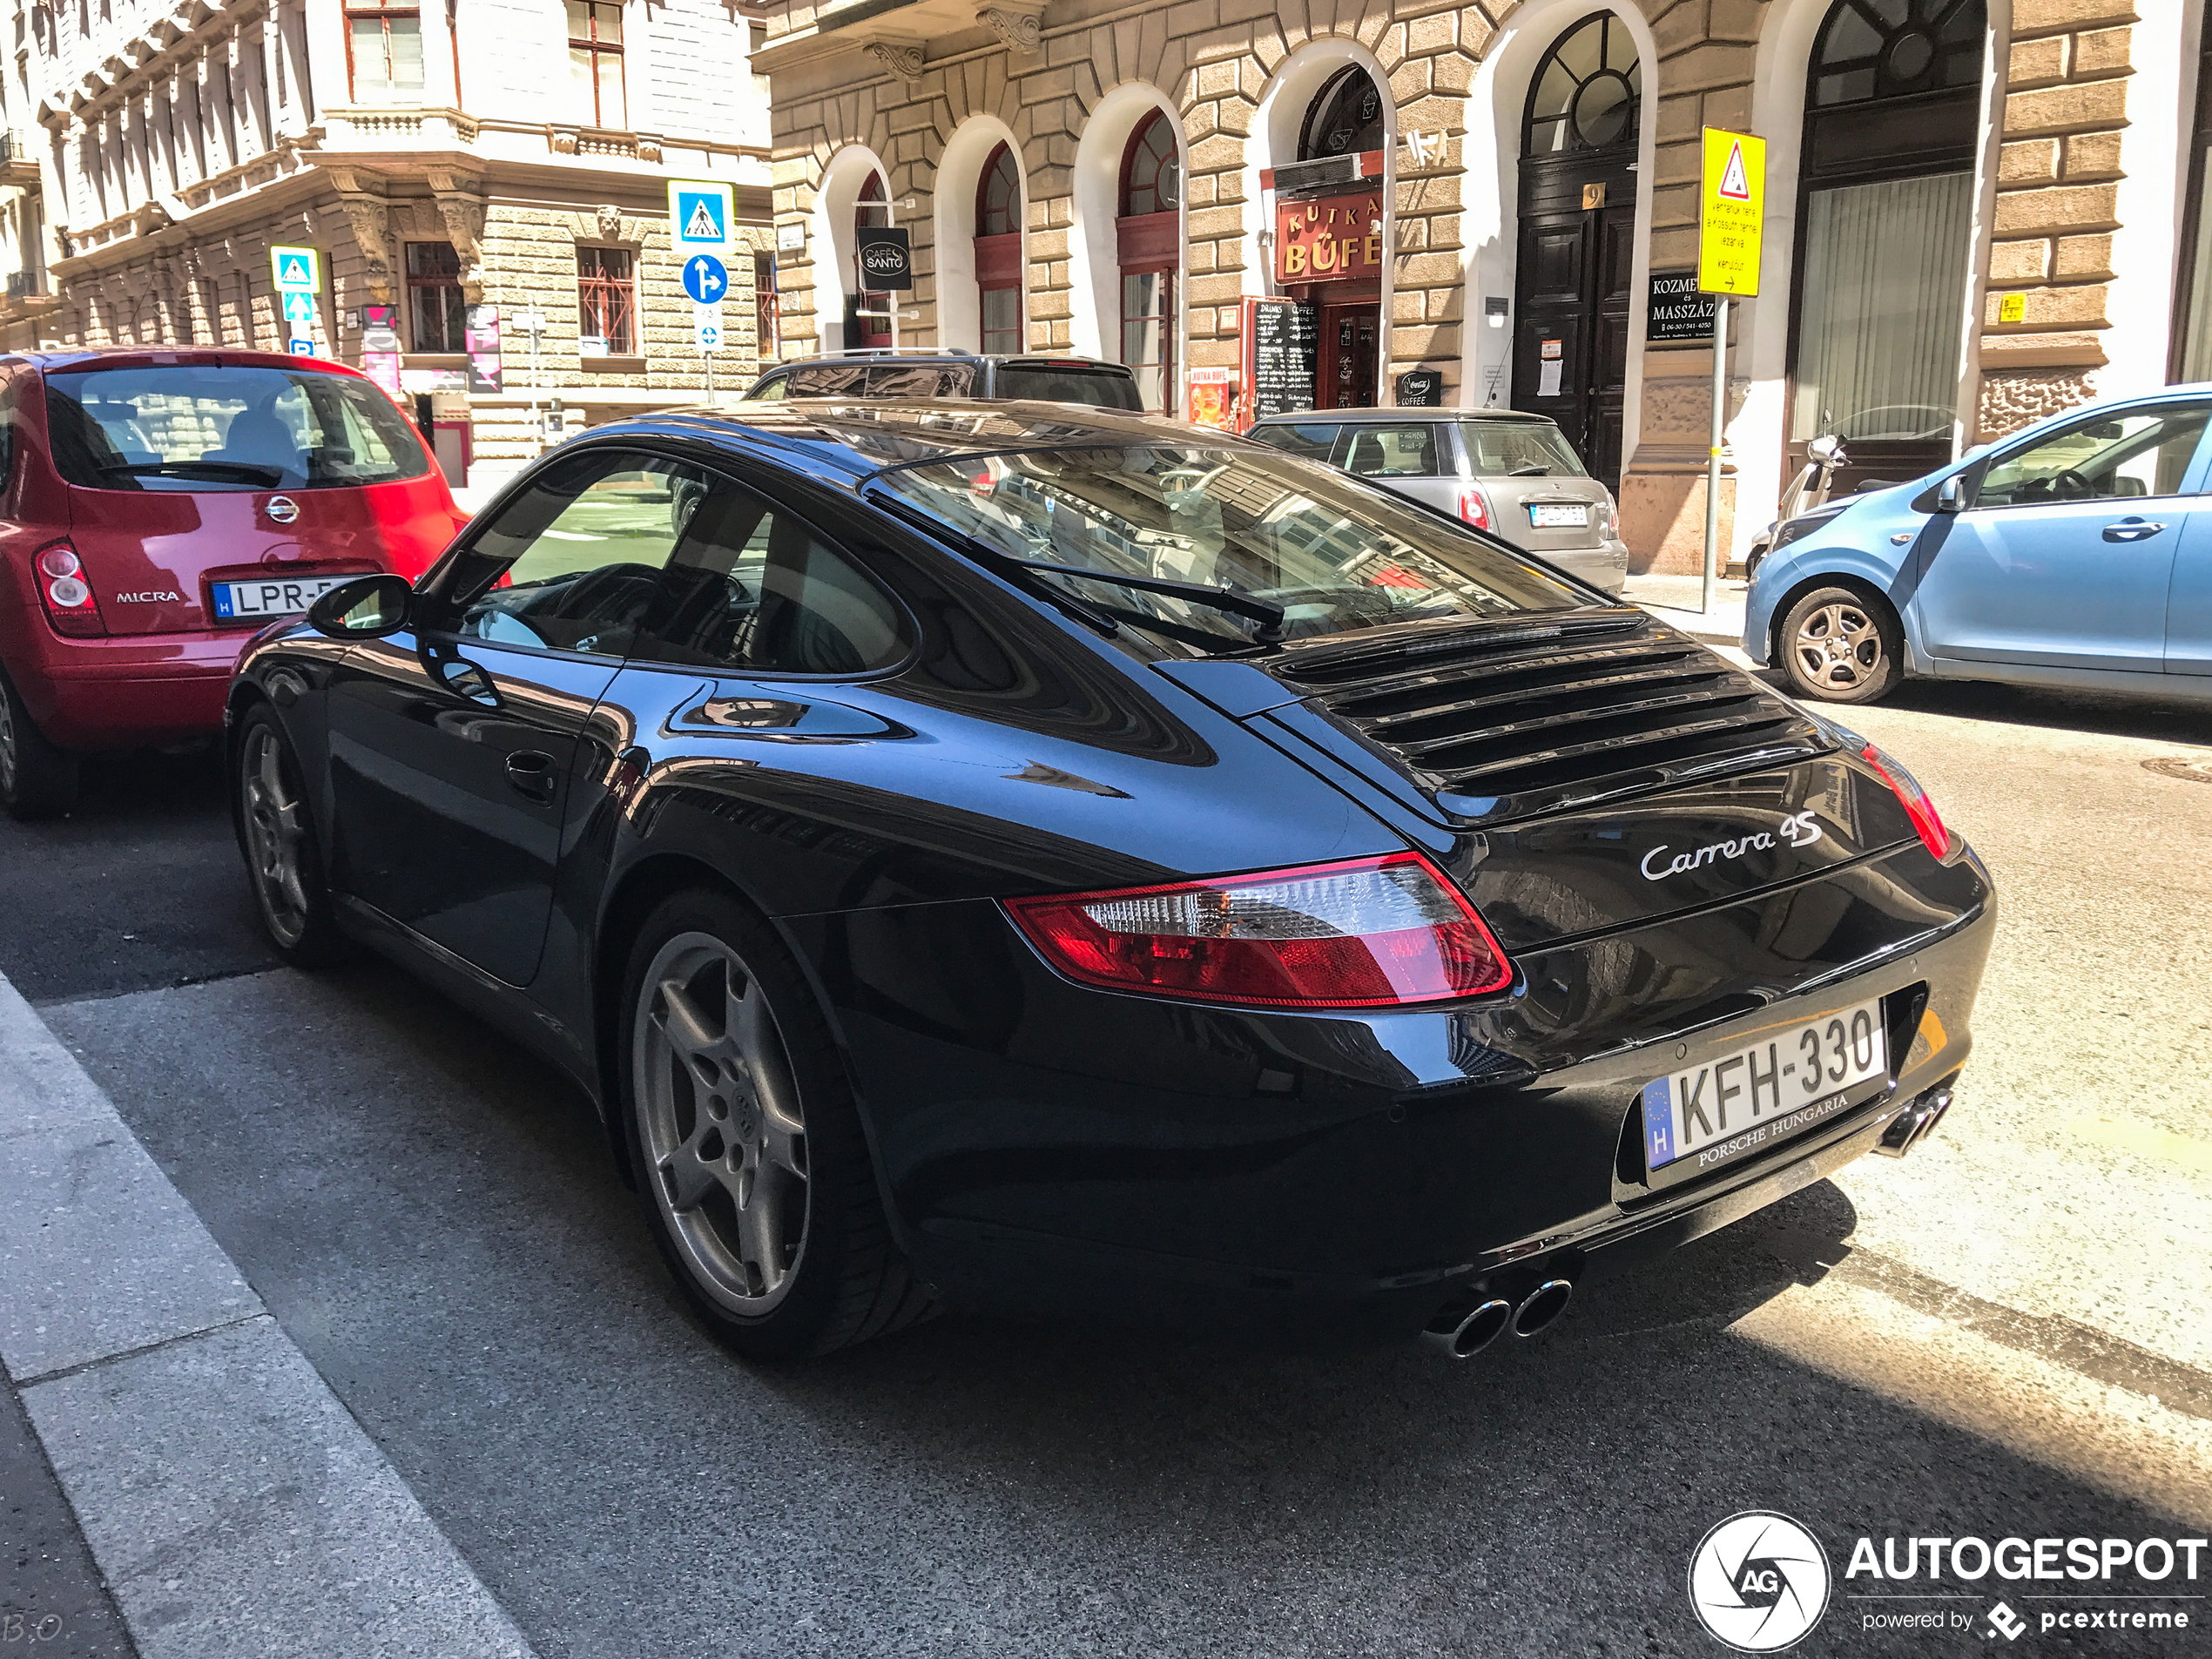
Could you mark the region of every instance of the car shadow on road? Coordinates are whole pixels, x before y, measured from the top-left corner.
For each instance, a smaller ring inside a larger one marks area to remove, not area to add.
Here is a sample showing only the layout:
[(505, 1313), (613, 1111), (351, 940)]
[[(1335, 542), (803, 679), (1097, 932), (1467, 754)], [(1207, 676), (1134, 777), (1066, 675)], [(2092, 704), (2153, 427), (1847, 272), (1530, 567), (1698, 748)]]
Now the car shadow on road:
[[(2138, 738), (2195, 748), (2212, 747), (2211, 725), (2205, 704), (2119, 692), (2068, 691), (1980, 681), (1916, 678), (1907, 680), (1873, 706), (2045, 729)], [(1753, 669), (1753, 676), (1777, 691), (1791, 692), (1786, 678), (1777, 669)], [(1848, 726), (1856, 710), (1848, 705), (1808, 704)]]
[[(543, 1653), (1250, 1654), (1398, 1653), (1669, 1654), (1705, 1650), (1681, 1587), (1690, 1552), (1707, 1527), (1742, 1508), (1780, 1509), (1825, 1538), (1838, 1574), (1857, 1534), (2133, 1536), (2175, 1530), (2148, 1507), (1765, 1345), (1735, 1326), (1849, 1256), (1855, 1212), (1825, 1182), (1661, 1259), (1591, 1284), (1553, 1332), (1456, 1364), (1418, 1347), (1291, 1355), (1071, 1322), (1023, 1323), (952, 1313), (898, 1336), (806, 1365), (749, 1366), (721, 1349), (685, 1310), (610, 1161), (594, 1109), (571, 1085), (412, 981), (373, 961), (327, 975), (265, 974), (58, 1008), (50, 1014), (264, 1298)], [(1851, 1652), (1925, 1652), (1925, 1636), (1875, 1636), (1840, 1600)]]

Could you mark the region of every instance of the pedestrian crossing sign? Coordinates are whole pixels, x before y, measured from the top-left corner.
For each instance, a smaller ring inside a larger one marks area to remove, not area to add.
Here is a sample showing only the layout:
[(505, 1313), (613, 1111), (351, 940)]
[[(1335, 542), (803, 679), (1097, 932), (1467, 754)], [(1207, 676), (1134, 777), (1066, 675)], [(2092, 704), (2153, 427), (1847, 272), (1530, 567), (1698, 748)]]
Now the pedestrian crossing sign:
[(699, 250), (718, 251), (728, 247), (732, 236), (732, 185), (718, 182), (679, 179), (668, 182), (671, 240), (680, 254)]
[(320, 252), (313, 247), (281, 246), (273, 246), (270, 249), (274, 285), (280, 293), (314, 294), (321, 291)]

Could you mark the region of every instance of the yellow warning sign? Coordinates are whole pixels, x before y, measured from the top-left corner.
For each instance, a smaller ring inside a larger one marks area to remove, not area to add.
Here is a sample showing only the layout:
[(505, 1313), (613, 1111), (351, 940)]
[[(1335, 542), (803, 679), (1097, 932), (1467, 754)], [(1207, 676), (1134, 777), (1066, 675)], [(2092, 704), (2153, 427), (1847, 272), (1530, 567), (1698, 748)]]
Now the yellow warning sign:
[(1755, 297), (1759, 291), (1765, 182), (1765, 141), (1757, 136), (1708, 127), (1703, 129), (1698, 285), (1701, 293)]

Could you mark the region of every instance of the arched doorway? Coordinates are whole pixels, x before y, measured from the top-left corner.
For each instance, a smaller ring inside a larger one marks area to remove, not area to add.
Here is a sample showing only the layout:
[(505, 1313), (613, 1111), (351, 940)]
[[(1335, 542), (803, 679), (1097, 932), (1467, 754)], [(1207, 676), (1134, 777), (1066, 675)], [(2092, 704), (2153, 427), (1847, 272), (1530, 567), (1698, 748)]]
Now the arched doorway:
[(1851, 464), (1838, 480), (1845, 489), (1865, 478), (1907, 479), (1940, 465), (1952, 455), (1971, 247), (1973, 180), (1986, 30), (1984, 0), (1838, 0), (1817, 34), (1809, 69), (1802, 158), (1791, 366), (1790, 462), (1801, 464), (1808, 442), (1830, 432), (1843, 436)]
[[(846, 338), (848, 348), (861, 349), (889, 348), (894, 339), (890, 313), (896, 296), (888, 293), (867, 289), (856, 239), (853, 260), (853, 291), (847, 300)], [(854, 211), (854, 230), (888, 228), (891, 223), (887, 189), (882, 173), (872, 172), (859, 191)]]
[(1550, 47), (1534, 75), (1523, 122), (1519, 172), (1514, 406), (1554, 420), (1592, 474), (1616, 489), (1620, 477), (1635, 239), (1636, 165), (1641, 116), (1641, 68), (1627, 24), (1611, 12), (1600, 12), (1571, 27)]
[[(1318, 308), (1315, 408), (1368, 408), (1377, 405), (1381, 361), (1380, 278), (1368, 270), (1364, 251), (1370, 237), (1379, 249), (1381, 160), (1388, 142), (1383, 92), (1366, 68), (1354, 64), (1333, 74), (1310, 103), (1301, 126), (1298, 152), (1298, 164), (1339, 159), (1348, 165), (1339, 169), (1307, 169), (1297, 177), (1312, 181), (1288, 190), (1278, 188), (1278, 202), (1312, 195), (1316, 215), (1324, 210), (1347, 221), (1332, 241), (1332, 224), (1316, 219), (1322, 249), (1357, 245), (1363, 252), (1359, 260), (1339, 260), (1333, 276), (1323, 278), (1318, 259), (1306, 267), (1314, 280), (1291, 288)], [(1375, 179), (1369, 191), (1342, 194), (1346, 181)]]
[(974, 269), (979, 294), (981, 351), (988, 354), (1018, 354), (1023, 348), (1022, 220), (1022, 205), (1020, 176), (1010, 146), (1001, 141), (986, 160), (979, 180), (975, 211)]
[(1120, 285), (1121, 358), (1133, 370), (1146, 408), (1174, 414), (1179, 407), (1177, 388), (1176, 276), (1180, 253), (1181, 160), (1173, 125), (1164, 111), (1155, 110), (1140, 120), (1125, 146), (1120, 176), (1116, 229)]

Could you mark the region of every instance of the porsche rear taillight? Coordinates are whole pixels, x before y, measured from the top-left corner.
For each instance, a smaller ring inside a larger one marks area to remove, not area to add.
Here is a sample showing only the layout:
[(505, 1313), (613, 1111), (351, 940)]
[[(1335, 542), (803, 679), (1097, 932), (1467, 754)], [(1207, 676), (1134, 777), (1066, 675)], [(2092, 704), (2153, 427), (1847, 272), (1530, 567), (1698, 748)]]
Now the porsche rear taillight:
[(1478, 529), (1490, 529), (1491, 524), (1487, 502), (1480, 489), (1472, 486), (1462, 486), (1460, 492), (1459, 513), (1463, 521)]
[(1931, 799), (1913, 777), (1897, 759), (1871, 742), (1866, 742), (1859, 756), (1886, 782), (1900, 802), (1928, 852), (1939, 860), (1948, 858), (1953, 841)]
[(1504, 989), (1514, 977), (1505, 953), (1467, 899), (1423, 857), (1409, 853), (1170, 885), (1007, 901), (1014, 921), (1048, 961), (1071, 978), (1089, 985), (1179, 998), (1259, 1007), (1312, 1009), (1393, 1007), (1472, 997)]
[(96, 637), (106, 633), (104, 621), (78, 555), (68, 541), (57, 541), (39, 549), (34, 556), (33, 579), (50, 623), (57, 632), (69, 637)]

